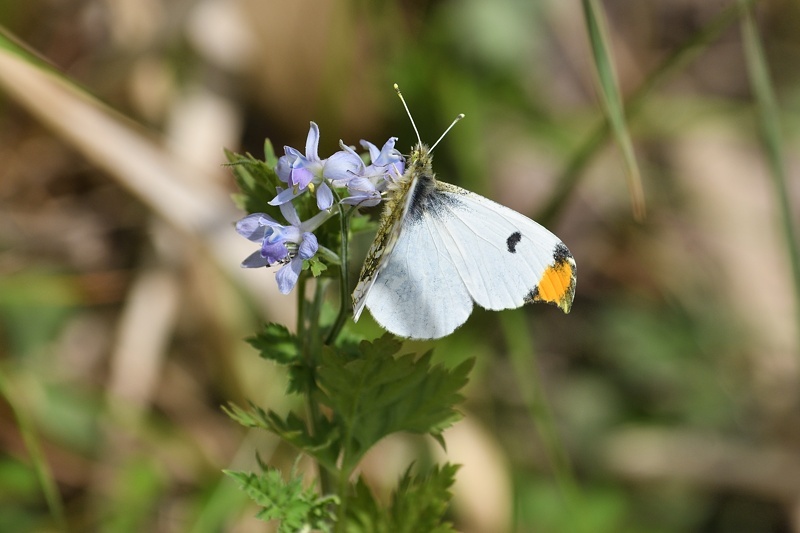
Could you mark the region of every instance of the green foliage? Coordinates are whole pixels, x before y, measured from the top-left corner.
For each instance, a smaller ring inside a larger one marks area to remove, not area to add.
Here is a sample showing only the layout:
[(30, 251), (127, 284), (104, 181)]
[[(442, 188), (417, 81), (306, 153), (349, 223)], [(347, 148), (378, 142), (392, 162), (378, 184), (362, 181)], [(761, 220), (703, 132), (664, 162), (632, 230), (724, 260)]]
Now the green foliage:
[(430, 366), (430, 351), (417, 360), (412, 354), (393, 357), (401, 348), (401, 343), (391, 335), (387, 334), (373, 342), (361, 342), (360, 357), (355, 360), (333, 349), (325, 351), (318, 373), (319, 384), (324, 393), (319, 402), (330, 407), (345, 439), (343, 449), (347, 452), (344, 467), (353, 467), (368, 449), (385, 436), (398, 431), (438, 434), (461, 417), (454, 407), (462, 398), (458, 391), (466, 384), (468, 374), (474, 363), (471, 358), (451, 371), (440, 365)]
[[(225, 154), (237, 185), (241, 192), (232, 196), (236, 206), (248, 213), (264, 212), (280, 220), (280, 211), (278, 207), (269, 205), (269, 201), (277, 195), (276, 187), (282, 185), (274, 170), (275, 164), (270, 162), (271, 160), (278, 161), (274, 153), (266, 153), (266, 161), (259, 160), (249, 154), (243, 155), (225, 150)], [(265, 150), (271, 150), (271, 145), (268, 140), (265, 145)]]
[(314, 257), (308, 260), (305, 260), (303, 266), (303, 270), (310, 270), (314, 277), (319, 277), (323, 272), (327, 270), (327, 265), (322, 262)]
[(109, 487), (106, 495), (108, 499), (105, 504), (110, 511), (110, 518), (104, 529), (110, 533), (123, 533), (144, 531), (148, 529), (148, 521), (155, 511), (165, 492), (164, 472), (163, 468), (148, 457), (142, 457), (123, 465), (119, 465), (119, 476), (115, 481), (114, 486)]
[(293, 471), (289, 481), (284, 481), (278, 469), (266, 469), (260, 475), (234, 471), (225, 471), (225, 473), (237, 481), (250, 498), (263, 508), (256, 516), (263, 521), (276, 520), (280, 522), (278, 532), (283, 533), (317, 530), (330, 533), (335, 517), (331, 511), (332, 505), (337, 503), (338, 499), (334, 496), (319, 497), (313, 487), (303, 488), (302, 478)]
[(451, 496), (450, 489), (454, 481), (455, 474), (459, 467), (456, 465), (446, 464), (441, 467), (435, 466), (425, 475), (412, 475), (410, 467), (405, 473), (392, 497), (388, 507), (381, 509), (363, 480), (359, 480), (349, 501), (346, 533), (412, 533), (419, 532), (442, 533), (456, 532), (452, 525), (444, 519)]
[[(459, 391), (467, 382), (474, 360), (470, 359), (451, 370), (439, 365), (432, 366), (430, 351), (418, 359), (411, 353), (395, 357), (402, 344), (391, 335), (387, 334), (373, 342), (362, 341), (357, 358), (347, 351), (326, 347), (316, 372), (318, 402), (332, 408), (332, 418), (323, 418), (313, 435), (300, 417), (293, 413), (283, 417), (272, 411), (266, 411), (251, 403), (249, 411), (232, 404), (224, 410), (232, 418), (246, 427), (259, 427), (272, 432), (314, 457), (330, 470), (335, 470), (338, 456), (344, 455), (342, 470), (351, 470), (372, 446), (389, 434), (402, 431), (440, 435), (442, 431), (461, 417), (454, 406), (463, 399)], [(290, 366), (295, 360), (296, 338), (280, 325), (270, 324), (249, 342), (261, 351), (261, 356)]]
[[(248, 410), (232, 404), (224, 410), (229, 416), (246, 427), (261, 428), (273, 433), (317, 460), (319, 464), (348, 486), (351, 473), (365, 453), (380, 440), (391, 433), (402, 431), (431, 434), (441, 438), (441, 432), (460, 417), (454, 406), (462, 399), (460, 392), (475, 361), (470, 359), (451, 369), (431, 364), (431, 352), (418, 358), (411, 354), (397, 355), (403, 344), (388, 333), (373, 342), (362, 341), (356, 348), (349, 344), (342, 348), (324, 347), (317, 366), (311, 368), (300, 360), (301, 342), (283, 326), (268, 323), (249, 343), (259, 350), (262, 357), (293, 368), (304, 368), (310, 372), (304, 388), (294, 392), (307, 392), (313, 401), (330, 408), (330, 416), (318, 416), (312, 429), (300, 416), (291, 412), (285, 416), (261, 408), (251, 403)], [(359, 481), (347, 503), (348, 531), (452, 531), (451, 525), (441, 522), (450, 497), (449, 490), (457, 467), (448, 465), (440, 469), (435, 467), (425, 475), (412, 476), (409, 470), (402, 479), (389, 507), (381, 509), (365, 485)], [(269, 471), (262, 476), (240, 473), (231, 474), (239, 480), (252, 498), (265, 507), (262, 518), (280, 520), (297, 525), (297, 517), (307, 517), (310, 503), (316, 501), (293, 485), (283, 483), (277, 473)]]
[[(562, 493), (548, 480), (520, 472), (517, 481), (518, 485), (515, 489), (517, 513), (521, 531), (542, 531), (580, 533), (630, 533), (641, 530), (629, 528), (625, 521), (625, 517), (630, 510), (623, 491), (609, 487), (591, 485), (583, 486), (578, 501), (571, 503), (565, 500)], [(656, 533), (659, 529), (649, 529), (650, 533)], [(569, 512), (578, 508), (581, 512)]]
[(261, 331), (254, 336), (246, 339), (248, 343), (256, 349), (261, 357), (284, 365), (293, 363), (297, 361), (299, 357), (299, 347), (297, 337), (289, 332), (288, 328), (280, 324), (274, 323), (264, 324), (264, 326)]
[(287, 367), (289, 375), (289, 382), (287, 388), (287, 393), (302, 393), (313, 386), (313, 373), (302, 359), (300, 355), (300, 340), (284, 326), (276, 323), (269, 323), (264, 326), (256, 336), (246, 339), (248, 343), (259, 351), (259, 355), (265, 359), (270, 360)]
[(339, 449), (339, 430), (332, 423), (326, 420), (322, 422), (313, 436), (309, 431), (307, 425), (300, 417), (293, 413), (289, 413), (285, 418), (271, 410), (267, 411), (251, 403), (249, 411), (232, 404), (222, 408), (231, 418), (246, 427), (264, 429), (277, 435), (287, 442), (302, 450), (313, 457), (325, 467), (332, 471), (336, 470), (336, 461)]

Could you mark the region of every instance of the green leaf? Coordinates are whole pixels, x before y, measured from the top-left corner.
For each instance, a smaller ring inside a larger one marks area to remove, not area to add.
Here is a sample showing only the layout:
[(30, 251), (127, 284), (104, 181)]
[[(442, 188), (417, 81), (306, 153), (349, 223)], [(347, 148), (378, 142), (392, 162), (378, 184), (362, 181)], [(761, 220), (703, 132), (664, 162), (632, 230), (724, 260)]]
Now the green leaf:
[(232, 196), (238, 207), (249, 214), (261, 212), (266, 213), (276, 218), (280, 216), (280, 211), (278, 207), (269, 205), (269, 203), (277, 194), (276, 187), (281, 184), (273, 165), (255, 158), (249, 154), (243, 155), (225, 150), (225, 154), (237, 185), (241, 192)]
[(252, 428), (256, 428), (269, 429), (269, 423), (267, 420), (267, 414), (260, 408), (251, 403), (251, 410), (249, 411), (242, 408), (231, 402), (228, 406), (222, 406), (222, 410), (233, 420), (245, 427)]
[(271, 141), (267, 138), (264, 143), (265, 162), (269, 168), (273, 169), (277, 166), (278, 158), (275, 152)]
[(263, 521), (276, 520), (280, 522), (278, 530), (281, 533), (316, 530), (327, 532), (331, 532), (335, 519), (333, 505), (338, 504), (338, 499), (334, 496), (319, 497), (312, 486), (304, 489), (302, 485), (302, 476), (297, 475), (293, 470), (289, 482), (283, 480), (280, 472), (276, 469), (268, 469), (260, 475), (234, 471), (223, 471), (229, 476), (237, 481), (241, 487), (262, 509), (256, 516)]
[(289, 377), (289, 382), (286, 393), (302, 393), (309, 390), (309, 383), (313, 378), (313, 373), (300, 356), (300, 344), (299, 339), (281, 324), (269, 323), (255, 336), (245, 340), (258, 350), (261, 357), (288, 367)]
[(246, 427), (264, 429), (275, 434), (285, 441), (313, 457), (322, 465), (332, 471), (337, 469), (337, 460), (340, 450), (340, 435), (339, 428), (335, 427), (333, 423), (322, 417), (318, 422), (315, 429), (315, 434), (311, 435), (305, 422), (295, 414), (291, 412), (284, 418), (273, 411), (265, 411), (250, 401), (250, 409), (246, 410), (232, 403), (227, 406), (223, 406), (223, 411), (234, 420)]
[(377, 221), (367, 216), (350, 216), (350, 229), (354, 234), (362, 232), (373, 232), (373, 233), (377, 231), (378, 223)]
[(303, 270), (309, 269), (314, 277), (319, 277), (322, 273), (327, 270), (327, 266), (319, 260), (315, 258), (311, 258), (311, 259), (304, 261)]
[(450, 533), (456, 531), (451, 524), (444, 519), (452, 495), (449, 490), (453, 483), (455, 474), (459, 467), (455, 465), (447, 464), (442, 467), (434, 466), (427, 474), (412, 476), (410, 467), (401, 479), (397, 490), (393, 493), (390, 505), (386, 508), (381, 508), (361, 478), (356, 485), (355, 491), (348, 501), (346, 532), (351, 533), (413, 533), (421, 531), (435, 533)]
[(296, 336), (290, 332), (285, 326), (275, 323), (268, 323), (263, 328), (256, 336), (245, 339), (249, 344), (259, 351), (259, 355), (263, 358), (285, 365), (294, 363), (299, 360), (300, 356), (299, 342)]
[(317, 374), (319, 386), (324, 392), (319, 401), (333, 409), (335, 423), (340, 427), (345, 438), (342, 445), (346, 452), (342, 468), (345, 472), (356, 465), (361, 456), (373, 445), (385, 436), (398, 431), (439, 434), (461, 417), (454, 406), (463, 399), (459, 392), (468, 380), (468, 374), (474, 363), (473, 358), (450, 370), (440, 365), (431, 366), (431, 352), (417, 359), (411, 354), (394, 357), (402, 344), (392, 336), (387, 334), (372, 343), (362, 342), (360, 346), (361, 355), (355, 359), (340, 351), (327, 349), (323, 354)]

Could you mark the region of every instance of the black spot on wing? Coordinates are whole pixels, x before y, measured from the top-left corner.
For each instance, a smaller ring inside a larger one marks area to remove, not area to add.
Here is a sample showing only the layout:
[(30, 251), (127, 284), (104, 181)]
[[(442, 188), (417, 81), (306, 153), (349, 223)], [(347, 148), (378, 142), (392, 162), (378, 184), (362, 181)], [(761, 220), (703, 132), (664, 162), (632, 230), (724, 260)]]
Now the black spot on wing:
[(528, 293), (524, 298), (524, 302), (527, 303), (531, 303), (537, 300), (539, 295), (539, 292), (538, 285), (528, 292)]
[(522, 237), (519, 231), (513, 233), (508, 237), (506, 242), (508, 251), (510, 253), (515, 253), (517, 244), (519, 243)]
[(568, 248), (562, 243), (558, 243), (554, 249), (553, 254), (554, 264), (557, 266), (562, 264), (567, 261), (573, 257)]

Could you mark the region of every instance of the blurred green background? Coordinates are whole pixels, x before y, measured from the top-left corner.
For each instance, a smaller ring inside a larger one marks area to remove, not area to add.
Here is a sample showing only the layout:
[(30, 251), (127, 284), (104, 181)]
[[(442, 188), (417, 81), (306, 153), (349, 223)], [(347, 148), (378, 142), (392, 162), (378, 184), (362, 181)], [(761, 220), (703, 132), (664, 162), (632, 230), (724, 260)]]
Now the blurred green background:
[[(465, 419), (446, 434), (448, 460), (462, 463), (451, 518), (463, 532), (800, 532), (800, 364), (796, 277), (792, 273), (794, 216), (785, 212), (800, 195), (800, 3), (783, 0), (752, 2), (755, 26), (745, 25), (734, 0), (605, 0), (606, 40), (623, 98), (637, 106), (628, 123), (647, 204), (646, 219), (634, 221), (622, 153), (607, 130), (596, 66), (581, 3), (552, 0), (331, 1), (203, 0), (1, 0), (0, 24), (62, 75), (40, 67), (3, 36), (0, 54), (0, 531), (109, 531), (269, 531), (245, 497), (220, 470), (253, 468), (255, 448), (268, 463), (288, 469), (297, 453), (260, 433), (247, 433), (223, 415), (220, 404), (248, 399), (282, 412), (298, 405), (284, 394), (285, 379), (242, 341), (264, 318), (293, 325), (294, 298), (277, 295), (271, 273), (238, 269), (251, 246), (233, 232), (232, 177), (223, 164), (223, 147), (262, 156), (264, 138), (302, 149), (310, 119), (320, 124), (322, 156), (364, 138), (379, 145), (395, 134), (404, 153), (416, 140), (391, 84), (400, 84), (425, 141), (433, 142), (458, 112), (467, 115), (436, 150), (438, 175), (543, 221), (568, 244), (578, 263), (578, 287), (571, 315), (541, 305), (499, 314), (477, 310), (465, 327), (433, 346), (443, 362), (479, 357), (463, 408)], [(426, 441), (401, 435), (386, 440), (365, 459), (363, 474), (377, 491), (387, 491), (422, 448), (441, 454)], [(762, 45), (778, 112), (757, 104), (760, 58), (753, 43)], [(364, 319), (359, 330), (378, 336), (378, 327)], [(761, 137), (762, 118), (780, 137)]]

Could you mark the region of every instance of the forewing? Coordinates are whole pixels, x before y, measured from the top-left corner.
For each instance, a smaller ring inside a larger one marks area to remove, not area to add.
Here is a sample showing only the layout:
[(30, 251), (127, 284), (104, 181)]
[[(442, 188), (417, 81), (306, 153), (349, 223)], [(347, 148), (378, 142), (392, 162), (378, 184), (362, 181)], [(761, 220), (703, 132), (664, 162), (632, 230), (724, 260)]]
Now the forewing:
[(436, 239), (447, 251), (450, 264), (454, 265), (472, 298), (482, 307), (493, 310), (516, 308), (533, 300), (555, 304), (565, 312), (569, 312), (574, 294), (576, 281), (575, 260), (560, 239), (539, 224), (519, 213), (476, 194), (443, 182), (437, 182), (437, 192), (445, 199), (438, 213), (441, 222), (431, 226), (437, 233)]

